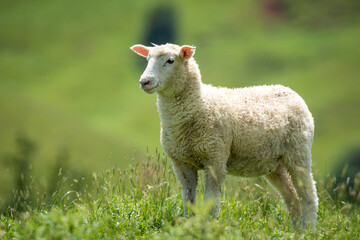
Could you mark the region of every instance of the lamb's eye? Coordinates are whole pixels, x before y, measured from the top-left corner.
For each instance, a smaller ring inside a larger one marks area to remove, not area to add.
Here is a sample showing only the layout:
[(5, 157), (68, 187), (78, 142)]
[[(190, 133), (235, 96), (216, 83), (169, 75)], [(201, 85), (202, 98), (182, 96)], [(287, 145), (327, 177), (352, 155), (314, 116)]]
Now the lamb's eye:
[(171, 64), (174, 63), (174, 59), (171, 58), (167, 60), (167, 63)]

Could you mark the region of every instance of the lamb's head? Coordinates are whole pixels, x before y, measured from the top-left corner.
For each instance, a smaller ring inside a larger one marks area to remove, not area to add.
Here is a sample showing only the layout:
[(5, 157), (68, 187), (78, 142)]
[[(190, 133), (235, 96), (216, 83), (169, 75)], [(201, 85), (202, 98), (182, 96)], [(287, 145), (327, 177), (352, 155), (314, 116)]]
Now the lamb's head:
[(172, 44), (167, 44), (163, 45), (155, 45), (152, 47), (148, 47), (141, 45), (135, 45), (131, 47), (132, 51), (148, 59), (148, 63), (146, 68), (140, 79), (140, 87), (147, 93), (155, 93), (153, 92), (162, 93), (173, 94), (182, 89), (186, 83), (188, 68), (188, 61), (191, 59), (195, 52), (195, 47), (184, 45), (186, 46), (180, 46)]

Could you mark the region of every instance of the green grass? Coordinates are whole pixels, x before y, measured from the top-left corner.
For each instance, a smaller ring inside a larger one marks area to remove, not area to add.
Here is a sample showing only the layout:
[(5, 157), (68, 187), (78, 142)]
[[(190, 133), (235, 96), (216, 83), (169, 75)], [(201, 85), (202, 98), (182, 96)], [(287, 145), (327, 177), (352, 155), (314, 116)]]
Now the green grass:
[[(0, 238), (5, 239), (159, 239), (337, 239), (358, 239), (360, 235), (360, 213), (356, 205), (333, 200), (328, 193), (329, 189), (325, 189), (318, 183), (320, 201), (318, 215), (318, 221), (316, 229), (308, 229), (301, 232), (294, 231), (290, 222), (289, 215), (284, 205), (272, 188), (262, 180), (245, 179), (230, 177), (226, 180), (222, 198), (220, 215), (218, 219), (213, 219), (208, 216), (210, 204), (202, 201), (204, 191), (201, 174), (196, 204), (191, 207), (195, 215), (187, 219), (182, 217), (182, 205), (180, 188), (167, 159), (159, 154), (125, 169), (114, 168), (93, 174), (89, 184), (84, 180), (62, 179), (61, 182), (68, 181), (73, 182), (73, 186), (61, 187), (53, 194), (50, 202), (45, 203), (40, 200), (37, 204), (28, 204), (25, 211), (19, 212), (8, 209), (8, 213), (0, 216)], [(74, 191), (76, 184), (85, 184), (86, 187), (78, 191)], [(34, 180), (33, 187), (37, 186)], [(31, 191), (27, 190), (30, 195)]]
[[(206, 215), (199, 209), (196, 217), (185, 221), (181, 216), (180, 190), (168, 165), (161, 175), (155, 167), (163, 169), (165, 165), (152, 164), (149, 169), (156, 172), (150, 180), (143, 176), (147, 168), (140, 164), (142, 171), (128, 165), (146, 157), (146, 151), (151, 152), (160, 147), (159, 139), (160, 125), (154, 97), (145, 94), (138, 88), (138, 80), (143, 70), (139, 66), (139, 58), (128, 49), (134, 44), (141, 43), (148, 14), (154, 6), (166, 4), (162, 0), (116, 1), (52, 1), (36, 0), (30, 1), (3, 1), (0, 12), (0, 183), (0, 206), (5, 209), (16, 186), (14, 178), (21, 174), (5, 160), (10, 156), (17, 156), (16, 136), (20, 133), (28, 136), (37, 145), (30, 166), (33, 180), (40, 189), (31, 196), (32, 202), (26, 202), (30, 207), (25, 213), (15, 212), (15, 216), (1, 216), (1, 236), (24, 238), (32, 235), (56, 238), (57, 231), (65, 238), (114, 238), (118, 235), (122, 238), (179, 238), (183, 235), (200, 234), (220, 235), (224, 238), (299, 238), (299, 234), (292, 231), (287, 214), (282, 203), (263, 182), (258, 182), (266, 191), (255, 186), (253, 181), (229, 178), (223, 199), (221, 215), (218, 220), (204, 221)], [(217, 2), (183, 0), (169, 3), (175, 10), (177, 21), (178, 44), (189, 44), (197, 46), (195, 58), (199, 64), (204, 82), (218, 86), (237, 87), (265, 84), (282, 84), (290, 87), (303, 96), (315, 118), (315, 137), (312, 151), (313, 167), (320, 193), (320, 216), (317, 230), (305, 233), (304, 238), (349, 238), (357, 233), (358, 214), (348, 204), (332, 203), (324, 188), (326, 177), (331, 176), (334, 167), (353, 149), (359, 147), (360, 135), (359, 61), (360, 23), (358, 1), (343, 2), (335, 0), (314, 4), (307, 1), (290, 6), (288, 15), (278, 19), (266, 19), (261, 14), (259, 2), (249, 0)], [(58, 167), (63, 167), (63, 175), (57, 177)], [(92, 172), (100, 172), (95, 179), (90, 178)], [(57, 186), (50, 185), (58, 180), (65, 181)], [(64, 152), (70, 154), (65, 160), (61, 156)], [(56, 187), (55, 196), (48, 192)], [(202, 230), (203, 224), (211, 229)], [(114, 175), (112, 166), (117, 166)]]

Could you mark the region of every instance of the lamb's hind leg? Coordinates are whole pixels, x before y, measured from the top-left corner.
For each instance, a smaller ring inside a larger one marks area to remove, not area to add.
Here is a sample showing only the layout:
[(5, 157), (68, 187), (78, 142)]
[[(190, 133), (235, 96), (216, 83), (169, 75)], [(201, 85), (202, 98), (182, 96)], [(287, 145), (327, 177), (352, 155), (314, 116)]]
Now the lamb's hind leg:
[(286, 206), (290, 213), (291, 219), (293, 225), (297, 230), (299, 227), (301, 222), (300, 220), (301, 216), (300, 203), (297, 197), (296, 191), (292, 183), (291, 178), (286, 168), (281, 163), (275, 171), (266, 175), (265, 177), (268, 181), (274, 187), (284, 200)]
[(303, 222), (304, 227), (308, 227), (309, 223), (314, 229), (316, 224), (317, 219), (318, 201), (317, 192), (314, 179), (313, 178), (311, 170), (311, 154), (309, 152), (305, 157), (301, 157), (306, 161), (295, 161), (298, 160), (293, 158), (292, 165), (287, 166), (300, 200), (302, 210)]

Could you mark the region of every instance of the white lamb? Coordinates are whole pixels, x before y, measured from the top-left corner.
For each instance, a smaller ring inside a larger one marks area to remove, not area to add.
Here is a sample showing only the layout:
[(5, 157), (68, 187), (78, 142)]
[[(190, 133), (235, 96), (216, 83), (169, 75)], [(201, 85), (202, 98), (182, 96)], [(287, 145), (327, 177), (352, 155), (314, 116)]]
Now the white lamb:
[(194, 202), (198, 178), (198, 170), (205, 170), (205, 199), (215, 199), (215, 204), (211, 213), (216, 217), (219, 211), (221, 196), (221, 186), (227, 173), (232, 175), (248, 177), (264, 176), (270, 182), (283, 198), (290, 213), (292, 222), (295, 228), (306, 227), (310, 224), (315, 228), (317, 216), (318, 202), (317, 193), (311, 170), (311, 148), (314, 132), (313, 118), (304, 101), (299, 95), (290, 89), (281, 85), (269, 86), (261, 86), (233, 89), (215, 87), (202, 83), (199, 68), (193, 57), (196, 47), (170, 44), (148, 47), (141, 45), (135, 45), (130, 48), (138, 54), (148, 59), (148, 65), (140, 79), (141, 88), (147, 93), (157, 93), (157, 106), (161, 121), (161, 143), (164, 150), (171, 160), (174, 171), (182, 187), (182, 196), (184, 203), (184, 215), (188, 215), (187, 202)]

